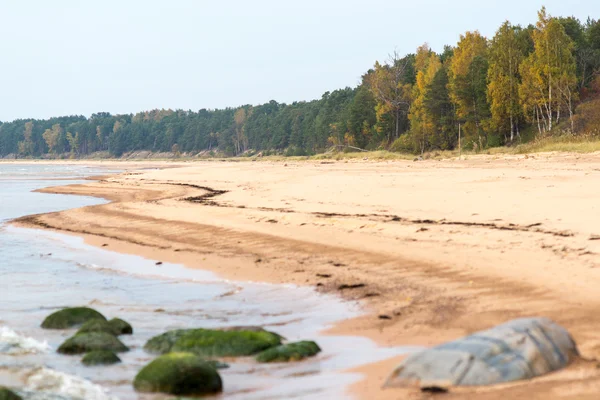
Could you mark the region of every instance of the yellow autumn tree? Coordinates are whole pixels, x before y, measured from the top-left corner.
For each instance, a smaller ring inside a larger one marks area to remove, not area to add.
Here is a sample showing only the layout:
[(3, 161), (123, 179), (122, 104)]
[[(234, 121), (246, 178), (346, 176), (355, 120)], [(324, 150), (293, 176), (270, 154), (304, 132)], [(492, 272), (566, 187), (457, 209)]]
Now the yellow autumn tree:
[(487, 40), (477, 30), (461, 35), (450, 64), (448, 76), (449, 80), (448, 88), (451, 101), (455, 104), (457, 118), (462, 124), (464, 136), (475, 148), (484, 146), (486, 141), (486, 134), (483, 124), (489, 117), (489, 107), (487, 101), (487, 93), (488, 49)]
[(240, 108), (234, 112), (234, 122), (235, 136), (233, 141), (234, 143), (236, 154), (240, 154), (246, 151), (248, 146), (248, 140), (245, 134), (245, 125), (247, 120), (248, 114), (245, 108)]
[(393, 133), (394, 138), (398, 138), (400, 134), (400, 128), (401, 116), (406, 114), (410, 111), (412, 85), (406, 81), (406, 73), (411, 60), (409, 57), (400, 58), (395, 52), (385, 64), (375, 63), (374, 70), (370, 75), (368, 80), (369, 88), (377, 102), (376, 108), (377, 128), (380, 132), (385, 129), (388, 142), (389, 142)]
[(32, 138), (33, 134), (33, 126), (34, 126), (32, 121), (25, 122), (25, 127), (23, 135), (24, 135), (24, 140), (18, 143), (18, 148), (19, 154), (25, 156), (29, 156), (33, 155), (34, 149), (34, 143)]
[(522, 106), (526, 115), (531, 122), (536, 123), (540, 134), (551, 131), (554, 125), (560, 122), (562, 113), (566, 111), (569, 115), (571, 123), (571, 129), (573, 129), (573, 105), (576, 95), (577, 80), (573, 41), (567, 34), (562, 24), (556, 19), (548, 15), (544, 7), (538, 13), (538, 20), (535, 31), (533, 33), (534, 51), (522, 64), (520, 70), (522, 81), (519, 91)]
[[(507, 20), (497, 32), (491, 42), (490, 47), (488, 78), (488, 88), (487, 95), (490, 106), (492, 127), (497, 131), (504, 134), (505, 142), (514, 140), (515, 135), (519, 136), (519, 123), (522, 118), (522, 111), (519, 96), (519, 87), (520, 81), (519, 68), (524, 58), (524, 50), (517, 37), (517, 27), (513, 27)], [(510, 131), (510, 138), (506, 135)]]
[(438, 56), (431, 50), (426, 43), (417, 49), (417, 53), (415, 58), (416, 80), (412, 93), (412, 103), (410, 111), (409, 118), (411, 125), (411, 134), (418, 145), (422, 154), (428, 141), (435, 133), (435, 122), (429, 113), (425, 104), (428, 93), (431, 89), (431, 84), (437, 72), (441, 69), (442, 65)]
[(62, 134), (63, 130), (60, 124), (54, 124), (51, 129), (46, 129), (42, 136), (46, 143), (49, 149), (49, 153), (55, 153), (56, 149), (60, 135)]

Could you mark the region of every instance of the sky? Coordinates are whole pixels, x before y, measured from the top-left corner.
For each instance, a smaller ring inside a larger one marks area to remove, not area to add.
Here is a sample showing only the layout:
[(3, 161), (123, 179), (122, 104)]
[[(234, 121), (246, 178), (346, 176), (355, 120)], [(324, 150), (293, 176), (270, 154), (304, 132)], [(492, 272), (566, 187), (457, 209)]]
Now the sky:
[(90, 115), (96, 112), (123, 114), (159, 108), (193, 110), (264, 103), (273, 99), (285, 103), (320, 98), (324, 92), (359, 84), (361, 75), (378, 60), (383, 61), (395, 50), (402, 55), (415, 52), (417, 47), (426, 42), (437, 52), (446, 44), (454, 45), (464, 31), (477, 30), (490, 38), (504, 20), (525, 25), (536, 22), (537, 12), (544, 4), (552, 16), (574, 16), (584, 21), (589, 17), (600, 18), (600, 0), (452, 0), (374, 0), (366, 1), (344, 0), (211, 0), (119, 0), (0, 0), (0, 121), (68, 115)]

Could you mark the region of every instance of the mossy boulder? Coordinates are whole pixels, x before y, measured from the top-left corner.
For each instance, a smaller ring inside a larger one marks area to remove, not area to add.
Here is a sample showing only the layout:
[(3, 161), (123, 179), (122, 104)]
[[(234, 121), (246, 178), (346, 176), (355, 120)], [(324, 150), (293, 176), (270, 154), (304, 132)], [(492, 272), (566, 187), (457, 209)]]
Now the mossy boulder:
[(131, 325), (127, 322), (119, 318), (114, 318), (110, 320), (109, 319), (108, 324), (112, 327), (114, 335), (118, 335), (133, 334), (133, 329)]
[(109, 333), (115, 336), (118, 336), (124, 334), (132, 334), (132, 329), (131, 325), (124, 321), (120, 319), (113, 319), (109, 321), (97, 319), (96, 319), (85, 322), (77, 332), (77, 334), (95, 332), (102, 332)]
[(117, 337), (109, 333), (101, 332), (91, 332), (85, 333), (77, 334), (65, 341), (58, 349), (58, 353), (65, 354), (80, 354), (100, 350), (106, 350), (116, 352), (125, 352), (129, 350)]
[(148, 364), (137, 374), (134, 380), (133, 385), (136, 391), (143, 392), (156, 392), (177, 395), (200, 395), (222, 392), (222, 380), (215, 368), (198, 356), (190, 353), (170, 353), (159, 357)]
[(313, 341), (301, 341), (282, 345), (268, 349), (260, 353), (256, 356), (256, 360), (263, 363), (274, 362), (279, 362), (298, 361), (308, 357), (314, 356), (321, 351), (320, 347)]
[(95, 332), (101, 332), (108, 333), (114, 336), (117, 336), (114, 331), (113, 327), (105, 320), (98, 319), (94, 319), (86, 322), (80, 327), (76, 334), (79, 334)]
[(0, 387), (0, 400), (22, 400), (22, 398), (11, 390), (5, 387), (1, 386)]
[(114, 352), (106, 350), (96, 350), (98, 351), (93, 351), (86, 354), (85, 355), (82, 360), (82, 363), (87, 366), (110, 365), (122, 362), (121, 360)]
[(97, 319), (106, 321), (106, 318), (99, 312), (93, 309), (85, 307), (74, 307), (72, 308), (66, 308), (53, 313), (47, 317), (45, 319), (41, 325), (42, 328), (47, 329), (67, 329), (81, 325), (88, 321)]
[(176, 330), (167, 332), (150, 339), (144, 347), (147, 352), (158, 354), (162, 354), (170, 352), (187, 352), (206, 357), (225, 357), (248, 356), (253, 355), (267, 349), (281, 344), (281, 339), (279, 335), (266, 331), (252, 331), (240, 330), (228, 331), (204, 329), (190, 329), (188, 330)]
[(218, 370), (219, 369), (226, 369), (230, 368), (230, 365), (226, 363), (218, 361), (219, 360), (206, 360), (206, 362), (214, 368)]

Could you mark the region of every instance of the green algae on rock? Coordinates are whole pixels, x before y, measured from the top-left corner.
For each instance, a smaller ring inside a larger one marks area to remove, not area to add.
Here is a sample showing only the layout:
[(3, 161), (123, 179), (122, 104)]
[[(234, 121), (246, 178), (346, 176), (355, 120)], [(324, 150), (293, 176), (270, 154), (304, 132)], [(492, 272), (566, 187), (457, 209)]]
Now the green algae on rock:
[(106, 319), (102, 314), (95, 310), (87, 307), (75, 307), (71, 308), (66, 308), (53, 313), (47, 317), (46, 317), (41, 326), (43, 329), (66, 329), (80, 325), (90, 320), (98, 319), (106, 321)]
[(92, 351), (86, 354), (85, 355), (82, 360), (82, 363), (87, 366), (110, 365), (120, 363), (121, 359), (113, 352), (108, 350), (95, 350), (97, 351)]
[(218, 370), (221, 369), (226, 369), (230, 368), (230, 365), (226, 363), (216, 360), (206, 360), (206, 362), (214, 368)]
[(98, 319), (94, 319), (86, 322), (80, 327), (76, 334), (79, 334), (95, 332), (102, 332), (117, 336), (114, 331), (113, 327), (105, 320)]
[(117, 352), (125, 352), (129, 350), (117, 337), (109, 333), (103, 332), (91, 332), (85, 333), (77, 334), (65, 341), (58, 349), (58, 353), (65, 354), (80, 354), (98, 350), (107, 350)]
[(222, 380), (215, 368), (201, 358), (191, 353), (170, 353), (157, 358), (144, 367), (136, 376), (133, 383), (135, 390), (141, 392), (156, 392), (177, 395), (200, 395), (204, 394), (217, 393), (222, 391)]
[(291, 343), (278, 346), (268, 349), (260, 353), (256, 356), (256, 360), (261, 363), (276, 362), (298, 361), (308, 357), (311, 357), (317, 354), (321, 351), (320, 347), (313, 341), (302, 341)]
[(231, 330), (227, 331), (204, 329), (187, 329), (170, 331), (152, 338), (145, 344), (144, 349), (151, 353), (162, 354), (170, 352), (187, 352), (206, 357), (225, 357), (248, 356), (253, 355), (267, 349), (281, 344), (281, 339), (279, 335), (264, 330), (260, 331)]
[(118, 335), (133, 334), (133, 329), (131, 325), (127, 322), (119, 318), (114, 318), (110, 320), (109, 319), (108, 324), (112, 327), (113, 331), (113, 334)]
[(22, 398), (11, 390), (3, 386), (0, 386), (0, 400), (22, 400)]
[(85, 322), (77, 332), (77, 334), (93, 332), (103, 332), (111, 334), (117, 336), (124, 334), (132, 334), (132, 329), (131, 325), (124, 321), (120, 319), (113, 319), (109, 321), (96, 319)]

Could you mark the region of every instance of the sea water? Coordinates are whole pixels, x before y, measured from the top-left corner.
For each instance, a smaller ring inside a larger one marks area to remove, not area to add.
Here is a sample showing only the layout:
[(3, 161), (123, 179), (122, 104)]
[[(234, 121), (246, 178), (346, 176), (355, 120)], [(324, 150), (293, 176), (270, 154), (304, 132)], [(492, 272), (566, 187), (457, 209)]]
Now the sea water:
[[(276, 332), (291, 340), (315, 340), (324, 351), (318, 356), (302, 362), (285, 364), (257, 364), (250, 358), (242, 358), (231, 363), (230, 369), (220, 370), (224, 384), (223, 397), (229, 399), (343, 399), (351, 397), (346, 388), (361, 377), (344, 370), (398, 354), (406, 349), (379, 347), (366, 338), (325, 336), (318, 333), (336, 322), (360, 314), (358, 306), (302, 287), (226, 281), (211, 273), (167, 263), (157, 266), (155, 261), (132, 255), (124, 255), (86, 245), (81, 238), (40, 230), (17, 228), (9, 224), (9, 220), (22, 216), (104, 203), (100, 198), (34, 193), (37, 188), (75, 183), (87, 176), (106, 173), (110, 171), (79, 166), (0, 164), (0, 384), (12, 387), (27, 400), (120, 399), (163, 399), (169, 396), (137, 394), (130, 385), (136, 373), (153, 358), (142, 350), (146, 340), (167, 330), (185, 328), (257, 325)], [(120, 337), (132, 351), (119, 354), (123, 362), (113, 366), (83, 367), (80, 356), (58, 355), (55, 349), (75, 331), (42, 330), (40, 324), (46, 315), (66, 306), (87, 306), (95, 308), (109, 318), (119, 317), (133, 324), (134, 335)]]

